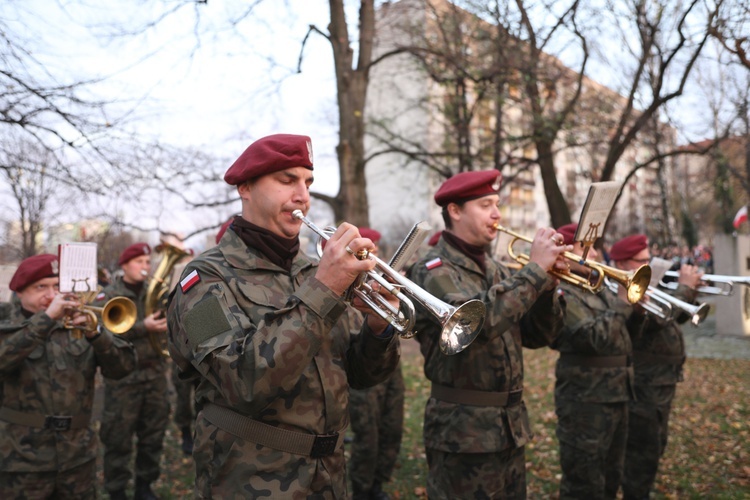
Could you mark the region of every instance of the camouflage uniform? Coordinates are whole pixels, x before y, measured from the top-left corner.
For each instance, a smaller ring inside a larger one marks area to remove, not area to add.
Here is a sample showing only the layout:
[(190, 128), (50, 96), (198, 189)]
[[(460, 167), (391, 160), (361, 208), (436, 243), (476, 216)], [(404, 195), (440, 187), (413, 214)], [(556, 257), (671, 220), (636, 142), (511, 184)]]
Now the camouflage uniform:
[(104, 465), (105, 489), (109, 492), (124, 490), (132, 474), (130, 469), (133, 449), (133, 435), (137, 437), (135, 468), (136, 480), (148, 485), (158, 478), (164, 437), (169, 418), (168, 388), (166, 375), (167, 361), (153, 350), (143, 322), (145, 315), (145, 283), (138, 295), (126, 287), (120, 276), (111, 285), (104, 289), (105, 298), (101, 303), (116, 296), (123, 296), (132, 300), (137, 306), (137, 322), (123, 337), (134, 344), (138, 357), (137, 369), (126, 378), (116, 381), (108, 380), (105, 384), (105, 398), (100, 437), (105, 448)]
[(194, 406), (193, 389), (194, 385), (191, 381), (181, 380), (179, 377), (179, 370), (175, 364), (171, 371), (171, 378), (175, 392), (175, 401), (174, 422), (180, 429), (187, 428), (191, 428), (195, 418)]
[(386, 381), (368, 389), (360, 390), (351, 389), (349, 408), (354, 439), (351, 446), (350, 473), (355, 500), (359, 496), (380, 491), (380, 485), (389, 481), (398, 457), (403, 431), (404, 394), (405, 390), (402, 371), (400, 365)]
[[(300, 252), (294, 259), (290, 272), (284, 271), (240, 239), (233, 231), (227, 231), (218, 245), (187, 264), (181, 283), (169, 299), (169, 350), (183, 372), (201, 377), (195, 396), (200, 410), (197, 416), (193, 457), (196, 464), (196, 496), (201, 498), (220, 497), (255, 498), (343, 498), (347, 495), (343, 435), (348, 424), (348, 385), (362, 389), (385, 380), (399, 362), (398, 336), (376, 338), (366, 327), (361, 335), (352, 335), (351, 325), (358, 323), (355, 312), (314, 277), (316, 265)], [(263, 439), (250, 440), (248, 433), (257, 428), (264, 428)], [(292, 437), (288, 442), (274, 441), (282, 432)], [(310, 440), (303, 452), (302, 440)]]
[(74, 339), (71, 333), (41, 311), (26, 319), (19, 303), (11, 313), (11, 318), (0, 326), (0, 372), (5, 398), (0, 414), (0, 498), (50, 497), (54, 494), (58, 498), (95, 498), (95, 463), (97, 447), (96, 434), (90, 422), (94, 396), (95, 374), (98, 366), (106, 378), (122, 378), (134, 369), (136, 360), (132, 345), (105, 332), (92, 340)]
[[(424, 438), (429, 468), (427, 491), (430, 499), (477, 498), (526, 498), (524, 445), (532, 438), (527, 411), (522, 399), (523, 379), (522, 347), (537, 348), (550, 344), (563, 324), (563, 308), (553, 289), (555, 280), (536, 264), (529, 264), (512, 276), (506, 267), (486, 257), (486, 273), (468, 256), (441, 239), (425, 258), (410, 269), (410, 277), (419, 286), (446, 303), (459, 304), (473, 298), (481, 299), (488, 308), (483, 329), (470, 346), (457, 355), (445, 356), (439, 349), (440, 328), (432, 316), (418, 314), (417, 337), (425, 360), (424, 373), (432, 383), (433, 396), (428, 400), (425, 411)], [(480, 399), (474, 404), (456, 402), (470, 394)], [(442, 259), (439, 266), (428, 270), (426, 263), (437, 258)]]
[[(624, 498), (629, 499), (639, 499), (648, 498), (656, 477), (659, 461), (665, 450), (668, 438), (668, 424), (672, 401), (674, 397), (677, 383), (682, 381), (682, 369), (686, 356), (683, 336), (678, 323), (683, 323), (689, 319), (689, 315), (683, 313), (675, 319), (661, 320), (650, 314), (642, 335), (633, 340), (633, 351), (636, 401), (631, 401), (629, 405), (629, 425), (623, 482)], [(696, 296), (695, 290), (681, 284), (674, 295), (681, 300), (692, 303)]]
[(615, 498), (622, 474), (627, 428), (627, 404), (633, 397), (633, 370), (630, 358), (632, 353), (631, 334), (640, 334), (643, 322), (641, 315), (632, 313), (633, 308), (607, 289), (594, 294), (564, 282), (560, 286), (567, 305), (565, 327), (553, 347), (561, 353), (556, 366), (555, 407), (558, 419), (557, 434), (560, 445), (560, 459), (562, 471), (560, 498)]

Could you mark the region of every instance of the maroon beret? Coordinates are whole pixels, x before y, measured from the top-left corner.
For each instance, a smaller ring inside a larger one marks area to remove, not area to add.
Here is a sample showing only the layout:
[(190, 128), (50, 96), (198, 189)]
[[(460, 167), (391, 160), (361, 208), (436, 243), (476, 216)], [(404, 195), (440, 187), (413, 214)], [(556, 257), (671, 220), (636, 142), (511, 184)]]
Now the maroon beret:
[(286, 134), (276, 134), (259, 139), (250, 145), (240, 156), (225, 173), (224, 180), (231, 185), (238, 185), (257, 177), (289, 168), (301, 166), (313, 170), (313, 158), (311, 138), (307, 136)]
[(12, 278), (9, 285), (10, 290), (16, 292), (21, 291), (29, 285), (44, 278), (58, 276), (59, 270), (58, 256), (51, 254), (41, 254), (24, 259), (17, 269)]
[(502, 179), (501, 173), (496, 170), (489, 170), (487, 171), (479, 171), (463, 172), (455, 175), (444, 182), (437, 191), (434, 197), (436, 203), (440, 206), (444, 207), (451, 203), (456, 203), (482, 197), (488, 195), (497, 193), (500, 187)]
[(557, 232), (564, 236), (564, 245), (572, 245), (575, 243), (574, 239), (578, 227), (578, 223), (569, 223), (557, 229)]
[(438, 242), (442, 234), (442, 231), (438, 231), (431, 236), (428, 241), (428, 245), (431, 246), (435, 246)]
[(364, 227), (360, 227), (359, 230), (360, 235), (364, 238), (369, 238), (373, 243), (377, 244), (380, 240), (382, 236), (381, 233), (376, 230), (370, 228)]
[(135, 243), (129, 246), (123, 251), (118, 260), (118, 265), (122, 265), (135, 258), (144, 255), (150, 255), (152, 252), (150, 247), (148, 244), (141, 242)]
[(221, 239), (233, 221), (235, 217), (236, 216), (232, 216), (226, 221), (222, 224), (218, 232), (217, 233), (215, 239), (217, 245)]
[(636, 234), (623, 238), (612, 245), (610, 252), (610, 259), (613, 261), (622, 261), (630, 259), (649, 246), (646, 235), (642, 234)]

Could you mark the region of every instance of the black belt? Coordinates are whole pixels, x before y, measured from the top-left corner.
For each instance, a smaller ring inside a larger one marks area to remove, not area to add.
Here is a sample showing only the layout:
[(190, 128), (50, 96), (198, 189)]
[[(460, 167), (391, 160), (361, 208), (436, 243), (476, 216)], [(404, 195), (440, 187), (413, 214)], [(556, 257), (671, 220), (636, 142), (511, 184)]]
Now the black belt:
[(50, 429), (56, 431), (65, 431), (75, 429), (87, 428), (90, 424), (91, 414), (85, 414), (73, 416), (62, 416), (58, 415), (48, 416), (40, 414), (27, 413), (18, 411), (7, 407), (2, 407), (0, 410), (0, 419), (9, 423), (31, 427)]
[(313, 458), (320, 458), (333, 455), (343, 442), (344, 435), (343, 431), (330, 434), (318, 435), (284, 429), (258, 421), (240, 414), (228, 408), (209, 403), (201, 411), (202, 416), (218, 427), (241, 438), (257, 444), (277, 450), (297, 455), (304, 455)]
[(560, 360), (566, 364), (577, 366), (595, 368), (611, 368), (626, 367), (630, 365), (630, 360), (627, 355), (613, 356), (591, 356), (568, 353), (561, 353)]
[(434, 383), (432, 383), (431, 397), (448, 403), (461, 404), (471, 406), (508, 407), (516, 405), (522, 401), (523, 389), (506, 392), (497, 392), (473, 390), (454, 388)]

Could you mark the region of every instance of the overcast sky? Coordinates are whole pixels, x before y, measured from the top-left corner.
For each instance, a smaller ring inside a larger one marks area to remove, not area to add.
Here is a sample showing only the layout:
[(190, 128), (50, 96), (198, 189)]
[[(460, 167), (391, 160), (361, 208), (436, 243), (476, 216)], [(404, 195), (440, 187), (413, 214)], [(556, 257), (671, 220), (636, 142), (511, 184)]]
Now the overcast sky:
[[(85, 78), (105, 78), (106, 82), (95, 87), (99, 97), (121, 101), (120, 110), (135, 108), (130, 127), (137, 132), (174, 145), (198, 148), (227, 158), (227, 168), (250, 142), (267, 134), (283, 132), (311, 135), (314, 144), (317, 190), (333, 195), (339, 183), (334, 149), (337, 139), (335, 84), (330, 45), (320, 35), (312, 35), (305, 50), (301, 75), (295, 73), (302, 41), (311, 23), (326, 31), (329, 17), (327, 0), (265, 0), (251, 14), (253, 21), (238, 24), (240, 30), (233, 30), (227, 22), (253, 1), (210, 0), (206, 5), (180, 0), (165, 2), (154, 0), (5, 0), (0, 3), (0, 14), (26, 38), (25, 43), (61, 82)], [(143, 28), (164, 13), (166, 6), (184, 6), (149, 29)], [(699, 92), (681, 102), (684, 109), (695, 109), (701, 98)], [(357, 10), (347, 12), (352, 37), (356, 28)], [(191, 214), (181, 214), (174, 222), (178, 225), (190, 224)], [(611, 84), (605, 71), (591, 76), (604, 84)]]

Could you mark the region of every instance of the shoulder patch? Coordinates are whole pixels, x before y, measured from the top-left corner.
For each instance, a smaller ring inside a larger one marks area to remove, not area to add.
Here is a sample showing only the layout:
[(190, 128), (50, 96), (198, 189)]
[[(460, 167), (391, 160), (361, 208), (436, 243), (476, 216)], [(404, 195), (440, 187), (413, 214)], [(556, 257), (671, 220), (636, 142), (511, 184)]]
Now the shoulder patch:
[(194, 285), (200, 282), (200, 277), (197, 271), (198, 270), (194, 270), (180, 281), (180, 286), (183, 293), (185, 293), (191, 289)]
[(442, 265), (442, 261), (440, 257), (430, 260), (425, 263), (425, 267), (429, 270), (439, 267)]
[(185, 314), (184, 321), (185, 330), (192, 348), (209, 339), (231, 328), (219, 301), (215, 296), (212, 296), (200, 302), (193, 307)]
[(97, 294), (94, 300), (96, 301), (100, 301), (105, 299), (106, 298), (106, 294), (103, 292), (101, 292)]

